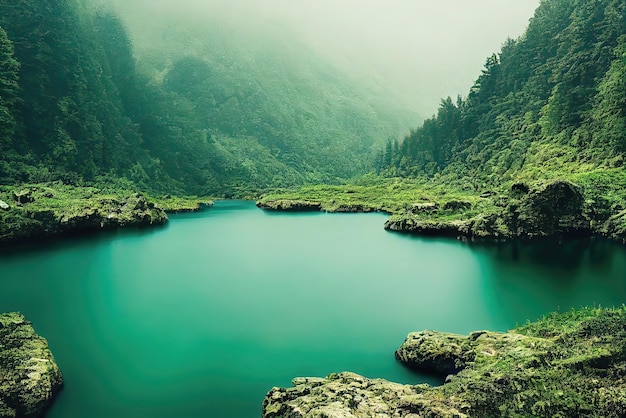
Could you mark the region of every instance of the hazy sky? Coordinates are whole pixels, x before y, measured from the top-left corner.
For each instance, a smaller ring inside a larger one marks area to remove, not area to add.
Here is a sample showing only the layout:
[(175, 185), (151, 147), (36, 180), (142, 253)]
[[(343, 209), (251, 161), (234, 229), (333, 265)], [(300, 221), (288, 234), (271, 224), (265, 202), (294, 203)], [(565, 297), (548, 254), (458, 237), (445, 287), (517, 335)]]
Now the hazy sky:
[(118, 4), (120, 12), (134, 17), (129, 20), (130, 26), (140, 24), (141, 18), (151, 22), (172, 20), (175, 25), (185, 20), (216, 22), (231, 31), (234, 37), (243, 32), (260, 36), (277, 28), (289, 28), (294, 31), (294, 41), (307, 43), (339, 67), (376, 84), (383, 90), (412, 106), (423, 116), (429, 116), (435, 112), (441, 97), (465, 95), (479, 74), (488, 55), (498, 51), (507, 37), (516, 38), (522, 34), (540, 0), (110, 0)]

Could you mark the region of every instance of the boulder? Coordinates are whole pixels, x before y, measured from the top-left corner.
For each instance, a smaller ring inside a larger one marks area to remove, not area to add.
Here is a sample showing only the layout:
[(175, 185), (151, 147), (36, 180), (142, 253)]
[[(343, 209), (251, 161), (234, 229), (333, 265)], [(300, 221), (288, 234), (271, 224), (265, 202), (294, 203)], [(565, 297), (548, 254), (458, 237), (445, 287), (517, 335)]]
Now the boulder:
[(517, 204), (508, 208), (509, 215), (507, 220), (509, 227), (515, 236), (526, 237), (547, 236), (582, 235), (591, 235), (591, 222), (585, 216), (584, 204), (585, 200), (581, 187), (565, 180), (556, 180), (537, 190), (531, 192)]
[(30, 323), (19, 313), (0, 314), (0, 417), (40, 417), (45, 412), (63, 385), (62, 376), (45, 339), (37, 335)]
[(3, 210), (8, 210), (10, 209), (10, 205), (7, 203), (1, 200), (0, 201), (0, 209)]

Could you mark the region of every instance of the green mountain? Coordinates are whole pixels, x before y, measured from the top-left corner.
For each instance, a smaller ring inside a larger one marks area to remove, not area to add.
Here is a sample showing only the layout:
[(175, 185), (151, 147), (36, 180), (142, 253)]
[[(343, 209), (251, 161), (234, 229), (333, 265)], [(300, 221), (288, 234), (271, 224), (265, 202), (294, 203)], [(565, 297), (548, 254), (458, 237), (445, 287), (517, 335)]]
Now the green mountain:
[[(370, 171), (375, 149), (389, 136), (398, 136), (418, 117), (371, 92), (325, 64), (310, 51), (290, 44), (281, 37), (262, 39), (255, 43), (229, 44), (229, 34), (215, 30), (209, 33), (173, 33), (170, 27), (163, 27), (157, 43), (160, 47), (135, 51), (125, 25), (109, 8), (78, 0), (5, 0), (0, 6), (0, 184), (60, 180), (72, 184), (100, 182), (163, 193), (242, 194), (259, 189), (319, 182), (334, 182)], [(184, 34), (195, 48), (182, 51), (176, 44)]]
[(489, 188), (508, 181), (542, 179), (601, 169), (623, 167), (626, 148), (626, 3), (616, 0), (582, 1), (544, 0), (539, 6), (524, 35), (517, 40), (507, 39), (500, 52), (487, 58), (484, 69), (465, 98), (442, 100), (438, 112), (407, 136), (396, 152), (389, 146), (382, 162), (386, 174), (408, 176), (422, 175), (469, 179), (473, 190)]
[(390, 230), (419, 234), (446, 235), (471, 239), (496, 239), (601, 235), (626, 242), (626, 172), (624, 165), (626, 150), (626, 2), (614, 0), (583, 1), (543, 0), (539, 6), (524, 35), (517, 40), (507, 39), (500, 53), (488, 56), (484, 69), (465, 98), (443, 99), (437, 113), (399, 142), (390, 140), (377, 160), (378, 176), (366, 176), (342, 187), (316, 186), (295, 191), (265, 195), (260, 204), (267, 208), (320, 207), (324, 210), (386, 211), (394, 214), (385, 227)]

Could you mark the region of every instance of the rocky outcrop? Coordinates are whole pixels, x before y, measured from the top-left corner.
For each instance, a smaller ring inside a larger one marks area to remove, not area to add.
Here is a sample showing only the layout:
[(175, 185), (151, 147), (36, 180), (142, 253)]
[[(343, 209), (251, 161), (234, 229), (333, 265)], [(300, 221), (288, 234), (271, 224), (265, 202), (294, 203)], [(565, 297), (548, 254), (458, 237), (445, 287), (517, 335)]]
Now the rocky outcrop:
[(443, 399), (430, 396), (428, 385), (417, 385), (413, 386), (394, 383), (381, 379), (369, 379), (353, 373), (346, 372), (328, 375), (325, 379), (313, 378), (298, 378), (293, 381), (294, 387), (286, 389), (274, 388), (267, 395), (263, 403), (263, 418), (306, 418), (323, 417), (334, 418), (371, 417), (388, 418), (448, 417), (462, 418), (466, 416)]
[(409, 215), (394, 215), (385, 222), (384, 229), (399, 232), (431, 236), (446, 236), (455, 237), (469, 235), (472, 220), (453, 220), (423, 219)]
[(545, 350), (550, 344), (548, 340), (542, 340), (514, 333), (501, 333), (485, 331), (477, 331), (465, 336), (449, 333), (429, 331), (410, 333), (395, 354), (395, 358), (409, 367), (420, 371), (433, 373), (445, 376), (456, 374), (472, 363), (490, 361), (489, 358), (497, 356), (501, 359), (503, 356), (525, 358), (535, 353), (540, 349)]
[(59, 232), (115, 228), (119, 227), (160, 225), (166, 222), (168, 218), (164, 211), (152, 203), (147, 201), (141, 194), (136, 194), (124, 200), (110, 199), (101, 199), (96, 207), (85, 206), (82, 210), (75, 213), (63, 213), (57, 220), (58, 222), (56, 226)]
[(62, 387), (62, 376), (45, 339), (37, 335), (31, 325), (21, 314), (16, 313), (0, 314), (0, 417), (32, 418), (41, 416), (51, 403), (54, 397)]
[(6, 212), (4, 222), (0, 222), (0, 243), (6, 243), (53, 236), (81, 233), (132, 226), (137, 227), (144, 227), (165, 224), (168, 219), (166, 214), (160, 207), (146, 200), (144, 196), (138, 193), (129, 196), (112, 198), (113, 197), (95, 197), (76, 199), (69, 202), (52, 201), (41, 205), (31, 202), (22, 203), (16, 207)]
[(562, 180), (557, 180), (546, 185), (540, 189), (531, 192), (518, 202), (511, 202), (507, 209), (506, 220), (513, 236), (529, 237), (584, 234), (589, 235), (591, 231), (590, 220), (586, 217), (584, 207), (584, 196), (581, 188), (573, 183)]
[(452, 201), (444, 205), (444, 210), (461, 212), (460, 218), (452, 219), (443, 217), (436, 213), (427, 214), (413, 211), (393, 216), (385, 223), (385, 229), (394, 231), (425, 235), (452, 236), (474, 239), (494, 239), (552, 237), (587, 236), (593, 233), (591, 220), (585, 207), (585, 199), (580, 187), (568, 181), (556, 180), (532, 191), (527, 190), (525, 185), (516, 182), (510, 196), (498, 196), (495, 206), (500, 208), (497, 212), (488, 213), (462, 218), (463, 212), (471, 207), (470, 202)]
[(316, 211), (320, 211), (322, 207), (321, 203), (303, 200), (262, 200), (257, 202), (257, 207), (265, 210), (278, 211), (299, 212)]
[(446, 378), (444, 384), (438, 387), (401, 385), (378, 379), (369, 379), (349, 373), (333, 374), (324, 379), (295, 379), (293, 389), (273, 388), (266, 397), (263, 406), (263, 417), (284, 417), (494, 417), (499, 416), (626, 417), (626, 381), (624, 374), (626, 367), (626, 306), (618, 309), (586, 309), (548, 316), (541, 320), (506, 333), (478, 331), (466, 336), (429, 331), (410, 334), (396, 353), (396, 359), (421, 372), (434, 372)]

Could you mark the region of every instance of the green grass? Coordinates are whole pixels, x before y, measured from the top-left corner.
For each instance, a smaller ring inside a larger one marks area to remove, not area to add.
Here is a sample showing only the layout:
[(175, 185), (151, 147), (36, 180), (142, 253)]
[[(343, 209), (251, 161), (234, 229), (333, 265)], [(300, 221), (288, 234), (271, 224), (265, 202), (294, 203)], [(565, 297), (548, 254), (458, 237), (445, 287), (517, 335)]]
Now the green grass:
[(604, 416), (623, 416), (626, 406), (626, 384), (623, 375), (626, 359), (624, 352), (626, 345), (626, 307), (606, 309), (591, 307), (548, 315), (538, 321), (517, 328), (512, 332), (529, 337), (521, 340), (508, 347), (496, 348), (498, 354), (492, 357), (485, 357), (471, 364), (448, 384), (439, 389), (448, 396), (459, 397), (471, 404), (472, 416)]
[[(138, 224), (152, 223), (149, 219), (161, 224), (166, 218), (161, 209), (170, 212), (199, 210), (201, 204), (211, 204), (211, 200), (194, 197), (178, 197), (164, 196), (157, 198), (147, 197), (144, 201), (135, 190), (106, 187), (66, 185), (60, 182), (40, 184), (24, 184), (17, 186), (0, 186), (0, 199), (11, 207), (7, 210), (0, 209), (0, 242), (29, 239), (33, 237), (54, 235), (101, 222), (103, 227), (109, 225), (128, 226)], [(20, 203), (15, 195), (25, 195)]]
[(372, 176), (366, 176), (342, 185), (322, 185), (306, 186), (296, 189), (275, 191), (262, 196), (261, 201), (292, 200), (303, 200), (321, 203), (324, 210), (333, 211), (342, 206), (360, 205), (392, 214), (397, 213), (403, 213), (417, 203), (435, 202), (442, 206), (451, 201), (460, 201), (469, 202), (474, 210), (478, 212), (482, 211), (485, 201), (474, 193), (420, 179), (394, 178), (387, 178)]

